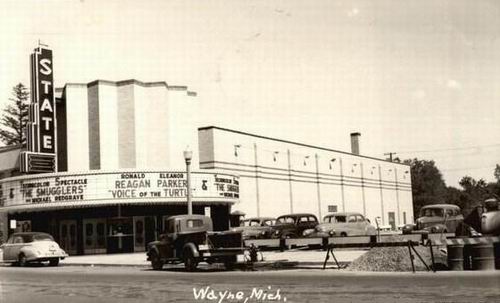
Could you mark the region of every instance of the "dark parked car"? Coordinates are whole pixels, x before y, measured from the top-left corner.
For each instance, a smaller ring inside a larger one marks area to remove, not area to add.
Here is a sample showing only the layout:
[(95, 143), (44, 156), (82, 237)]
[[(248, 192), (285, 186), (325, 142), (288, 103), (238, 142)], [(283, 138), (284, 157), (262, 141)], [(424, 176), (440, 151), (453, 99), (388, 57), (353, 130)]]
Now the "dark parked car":
[(255, 239), (270, 238), (272, 231), (272, 226), (276, 224), (276, 219), (271, 217), (256, 217), (252, 218), (246, 219), (241, 222), (239, 227), (232, 228), (233, 231), (241, 231), (243, 239)]
[(304, 231), (310, 229), (314, 229), (318, 224), (318, 220), (316, 216), (312, 214), (306, 213), (300, 213), (296, 214), (290, 214), (281, 216), (277, 218), (276, 223), (273, 227), (272, 236), (274, 238), (296, 238), (304, 236)]

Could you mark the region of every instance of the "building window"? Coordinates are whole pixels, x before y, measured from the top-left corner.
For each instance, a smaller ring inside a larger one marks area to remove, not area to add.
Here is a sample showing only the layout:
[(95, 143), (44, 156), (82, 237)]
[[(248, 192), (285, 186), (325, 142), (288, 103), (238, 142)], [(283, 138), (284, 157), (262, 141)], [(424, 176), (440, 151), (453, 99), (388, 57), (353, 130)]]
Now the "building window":
[(328, 205), (328, 212), (337, 212), (338, 210), (337, 205)]

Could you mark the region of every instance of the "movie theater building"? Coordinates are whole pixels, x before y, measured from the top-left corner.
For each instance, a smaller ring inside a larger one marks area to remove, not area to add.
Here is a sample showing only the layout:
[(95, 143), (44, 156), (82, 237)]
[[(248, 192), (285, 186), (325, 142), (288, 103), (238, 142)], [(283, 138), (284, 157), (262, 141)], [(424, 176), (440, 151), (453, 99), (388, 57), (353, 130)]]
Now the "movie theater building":
[(163, 229), (163, 222), (168, 216), (186, 213), (186, 166), (183, 154), (187, 146), (194, 151), (192, 161), (194, 170), (191, 176), (193, 208), (194, 213), (210, 215), (213, 219), (215, 231), (228, 229), (228, 219), (231, 206), (238, 201), (239, 184), (237, 175), (215, 170), (197, 171), (198, 164), (196, 114), (196, 94), (181, 86), (170, 86), (163, 82), (145, 83), (134, 80), (115, 82), (98, 80), (87, 84), (66, 84), (64, 88), (56, 92), (57, 134), (57, 173), (20, 175), (19, 147), (5, 147), (0, 150), (1, 172), (4, 178), (0, 182), (0, 211), (2, 215), (2, 232), (5, 242), (7, 233), (18, 230), (46, 231), (53, 235), (63, 248), (71, 254), (81, 254), (144, 251), (146, 243), (155, 239)]
[(212, 216), (215, 231), (229, 228), (230, 213), (237, 212), (252, 216), (277, 216), (289, 213), (306, 212), (322, 217), (328, 213), (339, 211), (358, 211), (374, 222), (376, 217), (381, 217), (381, 224), (395, 229), (402, 224), (413, 222), (410, 167), (406, 165), (359, 155), (359, 134), (352, 134), (352, 153), (212, 126), (199, 128), (198, 95), (184, 86), (172, 86), (164, 82), (118, 81), (97, 80), (89, 83), (68, 83), (62, 89), (52, 90), (51, 51), (38, 47), (32, 56), (32, 96), (27, 146), (0, 147), (0, 238), (3, 242), (12, 231), (44, 231), (51, 234), (69, 254), (84, 254), (144, 251), (147, 243), (157, 238), (168, 216), (187, 213), (187, 178), (184, 152), (188, 146), (193, 151), (191, 180), (193, 212)]

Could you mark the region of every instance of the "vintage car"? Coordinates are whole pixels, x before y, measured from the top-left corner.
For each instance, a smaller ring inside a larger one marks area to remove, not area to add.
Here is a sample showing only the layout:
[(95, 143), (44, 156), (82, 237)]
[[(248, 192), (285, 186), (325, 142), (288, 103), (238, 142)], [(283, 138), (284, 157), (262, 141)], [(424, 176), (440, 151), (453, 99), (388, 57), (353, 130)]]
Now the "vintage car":
[(270, 238), (272, 231), (272, 226), (275, 225), (276, 219), (271, 217), (256, 217), (254, 218), (249, 218), (241, 221), (240, 226), (232, 228), (233, 231), (241, 231), (243, 239), (253, 239)]
[(239, 256), (243, 257), (247, 250), (243, 245), (242, 235), (240, 231), (235, 231), (213, 232), (212, 229), (213, 224), (211, 218), (203, 215), (178, 215), (170, 217), (166, 220), (166, 232), (160, 236), (158, 240), (153, 242), (148, 243), (147, 253), (147, 260), (150, 261), (153, 269), (158, 270), (162, 268), (164, 264), (169, 263), (173, 264), (184, 263), (186, 270), (191, 271), (195, 270), (200, 262), (204, 261), (208, 263), (223, 263), (228, 269), (232, 268), (237, 261)]
[(500, 208), (499, 201), (495, 198), (492, 198), (485, 200), (482, 211), (481, 218), (481, 233), (489, 235), (500, 235)]
[(323, 223), (317, 225), (314, 230), (305, 232), (308, 237), (312, 237), (351, 236), (357, 236), (376, 235), (376, 228), (370, 224), (370, 223), (362, 214), (355, 212), (339, 212), (330, 214), (324, 217)]
[(433, 204), (431, 205), (427, 205), (421, 208), (419, 217), (416, 221), (415, 229), (411, 232), (416, 232), (423, 231), (431, 233), (454, 233), (457, 227), (463, 222), (464, 218), (459, 207), (457, 205), (449, 204)]
[(19, 233), (15, 233), (10, 236), (7, 242), (1, 245), (0, 248), (3, 252), (3, 262), (16, 264), (22, 267), (23, 266), (30, 262), (41, 262), (48, 261), (50, 266), (57, 266), (61, 260), (68, 256), (64, 250), (60, 248), (58, 244), (54, 240), (52, 236), (46, 233), (36, 232), (21, 232)]
[(317, 217), (315, 215), (307, 213), (299, 213), (295, 214), (290, 214), (281, 216), (276, 219), (276, 224), (272, 228), (272, 238), (293, 238), (304, 237), (304, 232), (310, 229), (314, 229), (318, 223)]
[(401, 228), (402, 234), (410, 234), (414, 231), (416, 230), (416, 224), (409, 223), (411, 224), (404, 224)]

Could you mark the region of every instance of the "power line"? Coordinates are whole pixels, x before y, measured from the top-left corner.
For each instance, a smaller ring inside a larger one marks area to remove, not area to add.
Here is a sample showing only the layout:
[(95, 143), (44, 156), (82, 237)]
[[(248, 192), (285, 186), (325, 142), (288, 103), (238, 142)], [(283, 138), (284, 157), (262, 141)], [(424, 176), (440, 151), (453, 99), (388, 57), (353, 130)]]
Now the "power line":
[(496, 144), (486, 145), (468, 146), (470, 147), (449, 148), (437, 149), (429, 150), (425, 150), (405, 151), (400, 151), (396, 153), (400, 154), (419, 153), (426, 153), (437, 152), (452, 151), (465, 150), (476, 149), (487, 148), (496, 147), (500, 147), (500, 143)]
[(495, 164), (494, 164), (490, 166), (474, 167), (460, 168), (444, 169), (440, 169), (440, 171), (444, 171), (448, 172), (455, 171), (474, 170), (485, 169), (491, 169), (493, 171), (495, 168)]

